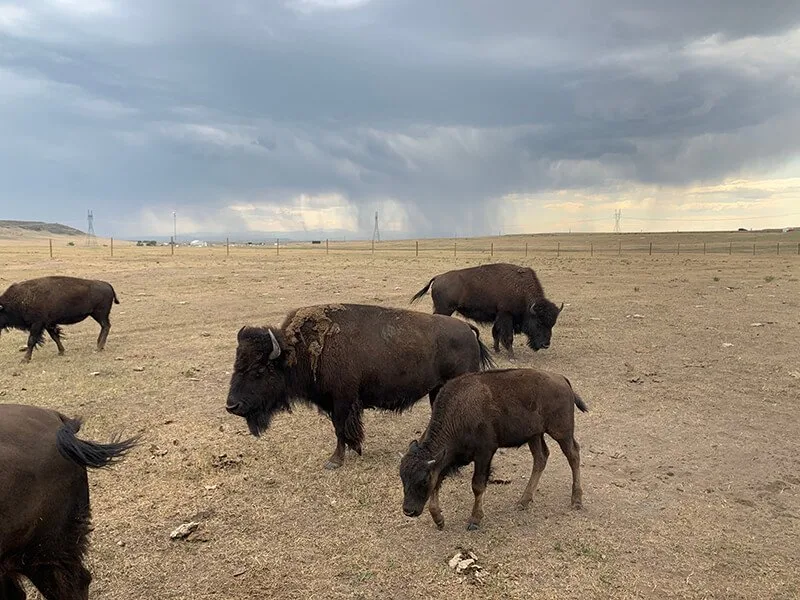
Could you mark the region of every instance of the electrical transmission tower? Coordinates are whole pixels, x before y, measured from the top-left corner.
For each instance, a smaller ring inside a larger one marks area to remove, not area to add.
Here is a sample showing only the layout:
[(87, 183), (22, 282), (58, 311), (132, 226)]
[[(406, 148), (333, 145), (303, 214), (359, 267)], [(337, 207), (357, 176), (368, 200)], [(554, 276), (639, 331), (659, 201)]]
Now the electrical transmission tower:
[(621, 228), (620, 224), (622, 212), (621, 209), (617, 209), (619, 210), (615, 210), (614, 215), (615, 222), (614, 227), (614, 233), (618, 233), (617, 234), (621, 233)]
[(93, 219), (93, 213), (90, 209), (87, 212), (87, 219), (88, 223), (87, 227), (87, 231), (86, 246), (93, 246), (97, 245), (97, 241), (94, 228)]
[(380, 242), (380, 234), (378, 220), (378, 211), (376, 211), (375, 214), (375, 221), (373, 235), (373, 242), (378, 241), (376, 242)]

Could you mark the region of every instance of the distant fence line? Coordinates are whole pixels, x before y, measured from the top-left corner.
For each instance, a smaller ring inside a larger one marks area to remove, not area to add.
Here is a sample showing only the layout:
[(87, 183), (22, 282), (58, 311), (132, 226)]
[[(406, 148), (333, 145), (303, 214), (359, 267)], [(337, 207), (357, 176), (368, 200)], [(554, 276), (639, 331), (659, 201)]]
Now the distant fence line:
[[(342, 253), (378, 254), (382, 253), (411, 254), (418, 258), (422, 254), (436, 254), (455, 257), (462, 255), (485, 255), (491, 257), (502, 255), (528, 256), (532, 255), (577, 256), (581, 255), (602, 256), (634, 254), (663, 255), (760, 255), (800, 255), (800, 242), (755, 242), (751, 243), (735, 242), (689, 242), (661, 243), (653, 242), (626, 244), (596, 243), (563, 245), (559, 241), (549, 245), (524, 242), (519, 244), (453, 240), (450, 244), (445, 240), (417, 241), (354, 242), (323, 240), (316, 240), (312, 242), (282, 242), (278, 239), (269, 243), (235, 243), (227, 242), (200, 246), (169, 244), (160, 246), (136, 245), (137, 251), (150, 252), (168, 247), (170, 255), (175, 255), (176, 247), (184, 251), (196, 251), (205, 248), (224, 248), (228, 257), (232, 248), (254, 251), (260, 250), (280, 256), (281, 251), (305, 252), (321, 254)], [(103, 244), (103, 248), (108, 248), (109, 256), (114, 257), (114, 239), (111, 237), (109, 245)], [(53, 241), (49, 239), (49, 257), (54, 258)], [(124, 246), (124, 252), (128, 252), (134, 247)]]

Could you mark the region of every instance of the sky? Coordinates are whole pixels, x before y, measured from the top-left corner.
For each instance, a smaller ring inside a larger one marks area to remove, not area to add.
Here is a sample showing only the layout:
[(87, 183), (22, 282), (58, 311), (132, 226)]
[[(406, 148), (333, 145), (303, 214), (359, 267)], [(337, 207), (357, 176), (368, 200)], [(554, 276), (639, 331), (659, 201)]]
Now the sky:
[(296, 237), (371, 237), (377, 210), (382, 237), (461, 236), (568, 231), (612, 231), (615, 211), (622, 210), (622, 231), (737, 229), (800, 225), (800, 3), (795, 0), (673, 0), (666, 2), (647, 0), (229, 0), (0, 0), (0, 218), (58, 222), (86, 229), (86, 209), (93, 210), (96, 233), (119, 237), (170, 236), (176, 224), (179, 237), (274, 234)]

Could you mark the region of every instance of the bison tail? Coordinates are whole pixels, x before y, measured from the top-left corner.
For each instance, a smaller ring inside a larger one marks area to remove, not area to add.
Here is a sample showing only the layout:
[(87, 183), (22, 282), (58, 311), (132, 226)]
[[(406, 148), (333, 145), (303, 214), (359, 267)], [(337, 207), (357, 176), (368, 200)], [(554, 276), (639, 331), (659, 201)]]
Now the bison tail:
[(483, 370), (495, 369), (496, 365), (488, 348), (480, 339), (480, 331), (473, 325), (467, 322), (467, 325), (474, 331), (479, 347), (479, 352), (481, 368)]
[(583, 399), (577, 394), (572, 387), (571, 383), (565, 376), (564, 378), (572, 391), (573, 392), (574, 402), (578, 409), (583, 412), (588, 412), (589, 408)]
[(434, 277), (419, 291), (412, 297), (410, 303), (413, 303), (427, 293), (435, 278)]
[(113, 286), (111, 286), (112, 291), (113, 299), (114, 304), (120, 304), (120, 303), (117, 296)]
[(81, 424), (80, 419), (64, 419), (63, 424), (56, 433), (56, 445), (60, 454), (67, 459), (82, 467), (99, 468), (107, 467), (121, 459), (127, 452), (137, 444), (139, 440), (138, 436), (124, 440), (117, 437), (107, 444), (82, 440), (76, 437), (76, 433), (80, 430)]

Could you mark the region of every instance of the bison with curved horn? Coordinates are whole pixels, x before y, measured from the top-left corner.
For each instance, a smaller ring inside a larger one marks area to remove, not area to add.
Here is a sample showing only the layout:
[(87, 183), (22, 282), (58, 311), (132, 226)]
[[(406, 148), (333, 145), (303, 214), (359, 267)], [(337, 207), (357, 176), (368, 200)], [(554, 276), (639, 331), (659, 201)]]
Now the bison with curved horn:
[(137, 438), (126, 440), (116, 439), (107, 444), (85, 441), (75, 437), (81, 426), (80, 420), (69, 418), (55, 411), (24, 405), (0, 405), (0, 541), (0, 600), (24, 600), (26, 596), (20, 577), (28, 578), (47, 600), (65, 599), (87, 600), (91, 575), (82, 561), (88, 545), (87, 537), (90, 530), (90, 504), (87, 469), (108, 467), (118, 460), (137, 443)]
[(292, 401), (300, 400), (310, 403), (332, 419), (337, 439), (336, 448), (324, 466), (330, 469), (340, 467), (344, 462), (346, 446), (361, 455), (363, 438), (362, 411), (367, 408), (402, 412), (427, 394), (432, 405), (441, 386), (453, 377), (493, 366), (488, 350), (479, 339), (477, 328), (458, 319), (406, 310), (359, 304), (330, 304), (306, 307), (290, 312), (281, 327), (243, 327), (238, 334), (238, 344), (226, 407), (228, 412), (245, 418), (251, 433), (257, 437), (269, 427), (272, 418), (277, 412), (290, 411)]
[(434, 314), (452, 315), (455, 311), (471, 320), (481, 323), (493, 323), (492, 331), (495, 352), (499, 352), (499, 347), (501, 343), (513, 359), (513, 337), (515, 333), (523, 333), (527, 336), (529, 347), (535, 351), (549, 348), (553, 329), (564, 304), (559, 307), (545, 297), (543, 289), (536, 274), (531, 268), (505, 263), (495, 263), (449, 271), (432, 278), (427, 285), (411, 298), (412, 304), (430, 290), (434, 306)]

